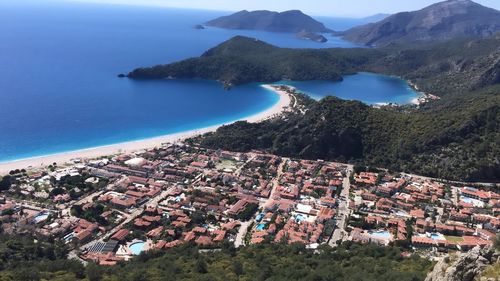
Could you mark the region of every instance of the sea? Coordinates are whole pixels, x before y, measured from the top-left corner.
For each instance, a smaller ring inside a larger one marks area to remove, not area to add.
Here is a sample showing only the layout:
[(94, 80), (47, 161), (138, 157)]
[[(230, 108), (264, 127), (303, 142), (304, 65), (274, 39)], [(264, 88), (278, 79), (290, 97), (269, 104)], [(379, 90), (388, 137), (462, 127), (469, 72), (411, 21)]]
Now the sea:
[[(136, 81), (116, 78), (118, 73), (126, 73), (138, 67), (168, 63), (201, 55), (204, 51), (237, 35), (250, 36), (281, 47), (298, 48), (362, 47), (328, 35), (329, 42), (324, 44), (297, 39), (294, 34), (254, 31), (228, 30), (213, 28), (199, 30), (192, 27), (230, 12), (82, 3), (78, 2), (25, 0), (21, 1), (0, 0), (0, 162), (4, 162), (148, 138), (231, 122), (266, 110), (278, 102), (277, 95), (261, 87), (259, 83), (246, 84), (227, 91), (219, 82), (203, 80)], [(304, 82), (286, 81), (317, 99), (331, 94), (346, 99), (356, 99), (370, 104), (395, 102), (408, 103), (418, 94), (411, 90), (406, 82), (397, 78), (365, 73), (347, 77), (343, 82), (308, 81)], [(355, 19), (323, 18), (319, 19), (332, 29), (342, 30), (364, 22)]]

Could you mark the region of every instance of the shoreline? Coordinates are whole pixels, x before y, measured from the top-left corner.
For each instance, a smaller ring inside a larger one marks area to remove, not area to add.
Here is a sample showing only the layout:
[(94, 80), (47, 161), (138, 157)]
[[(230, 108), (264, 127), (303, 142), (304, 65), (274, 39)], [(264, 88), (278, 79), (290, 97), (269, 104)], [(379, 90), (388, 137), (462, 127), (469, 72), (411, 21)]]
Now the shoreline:
[(279, 96), (279, 100), (271, 107), (265, 110), (241, 119), (203, 128), (138, 140), (76, 150), (16, 160), (0, 162), (0, 175), (8, 174), (11, 170), (20, 169), (32, 170), (45, 167), (55, 162), (59, 165), (70, 162), (74, 159), (86, 160), (121, 153), (128, 153), (162, 146), (166, 143), (173, 143), (178, 142), (207, 133), (214, 132), (221, 126), (228, 125), (238, 121), (246, 121), (252, 123), (258, 123), (276, 116), (283, 113), (291, 104), (290, 96), (284, 91), (280, 91), (271, 85), (266, 84), (261, 86), (266, 89), (271, 91)]

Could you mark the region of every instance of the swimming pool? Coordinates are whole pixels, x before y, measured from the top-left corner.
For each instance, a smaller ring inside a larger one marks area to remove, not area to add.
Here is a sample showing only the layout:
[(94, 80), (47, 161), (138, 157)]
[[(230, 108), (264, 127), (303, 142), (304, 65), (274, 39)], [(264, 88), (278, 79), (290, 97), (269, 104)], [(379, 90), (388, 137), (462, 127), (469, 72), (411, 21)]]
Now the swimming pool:
[(263, 213), (260, 213), (258, 216), (257, 214), (256, 221), (259, 222), (264, 218), (264, 214)]
[(462, 201), (466, 203), (473, 203), (474, 201), (474, 199), (466, 197), (461, 196), (460, 200), (461, 198), (461, 202)]
[(303, 215), (299, 214), (295, 217), (296, 222), (300, 222), (304, 220), (305, 218)]
[(391, 238), (391, 234), (387, 231), (369, 231), (370, 236), (375, 237), (373, 238), (385, 239), (389, 239)]
[(438, 233), (431, 233), (430, 236), (431, 239), (436, 240), (446, 240), (444, 236), (442, 234)]
[(258, 224), (256, 228), (256, 230), (260, 231), (264, 230), (265, 226), (265, 224), (263, 223), (259, 224)]
[(38, 224), (39, 223), (44, 221), (48, 219), (49, 214), (45, 212), (42, 212), (40, 213), (36, 216), (35, 216), (33, 220), (34, 220), (34, 222)]
[(143, 251), (144, 251), (145, 242), (141, 241), (137, 241), (139, 242), (135, 242), (129, 245), (129, 248), (134, 255), (138, 255)]

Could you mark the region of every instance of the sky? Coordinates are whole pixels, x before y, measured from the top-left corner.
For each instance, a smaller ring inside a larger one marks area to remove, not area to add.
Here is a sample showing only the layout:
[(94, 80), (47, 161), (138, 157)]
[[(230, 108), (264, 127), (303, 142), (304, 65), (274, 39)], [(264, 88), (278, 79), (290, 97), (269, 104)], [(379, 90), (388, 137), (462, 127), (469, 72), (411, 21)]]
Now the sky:
[[(380, 13), (394, 13), (404, 11), (411, 11), (420, 9), (434, 3), (440, 2), (440, 0), (65, 0), (70, 1), (119, 4), (157, 6), (219, 10), (229, 11), (250, 10), (256, 10), (261, 9), (279, 11), (294, 9), (298, 9), (311, 15), (322, 16), (364, 17)], [(500, 0), (475, 0), (477, 3), (500, 10)]]

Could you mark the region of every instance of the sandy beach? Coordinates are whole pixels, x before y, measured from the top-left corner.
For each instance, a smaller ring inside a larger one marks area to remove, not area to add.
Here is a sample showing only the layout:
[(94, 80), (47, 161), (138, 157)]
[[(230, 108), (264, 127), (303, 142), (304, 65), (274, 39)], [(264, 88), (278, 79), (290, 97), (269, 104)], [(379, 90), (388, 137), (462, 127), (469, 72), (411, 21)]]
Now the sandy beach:
[[(234, 121), (226, 123), (204, 128), (156, 137), (142, 140), (126, 142), (74, 151), (66, 152), (44, 156), (30, 158), (0, 163), (0, 175), (5, 174), (12, 170), (19, 169), (25, 169), (29, 170), (43, 167), (53, 163), (62, 164), (66, 163), (74, 159), (92, 159), (108, 155), (112, 155), (120, 153), (129, 153), (150, 148), (159, 147), (166, 143), (174, 143), (196, 136), (207, 133), (216, 131), (221, 126), (234, 123)], [(263, 85), (261, 86), (272, 91), (279, 95), (279, 101), (269, 109), (240, 120), (256, 123), (280, 114), (290, 105), (291, 100), (289, 96), (286, 92), (277, 90), (270, 85)]]

